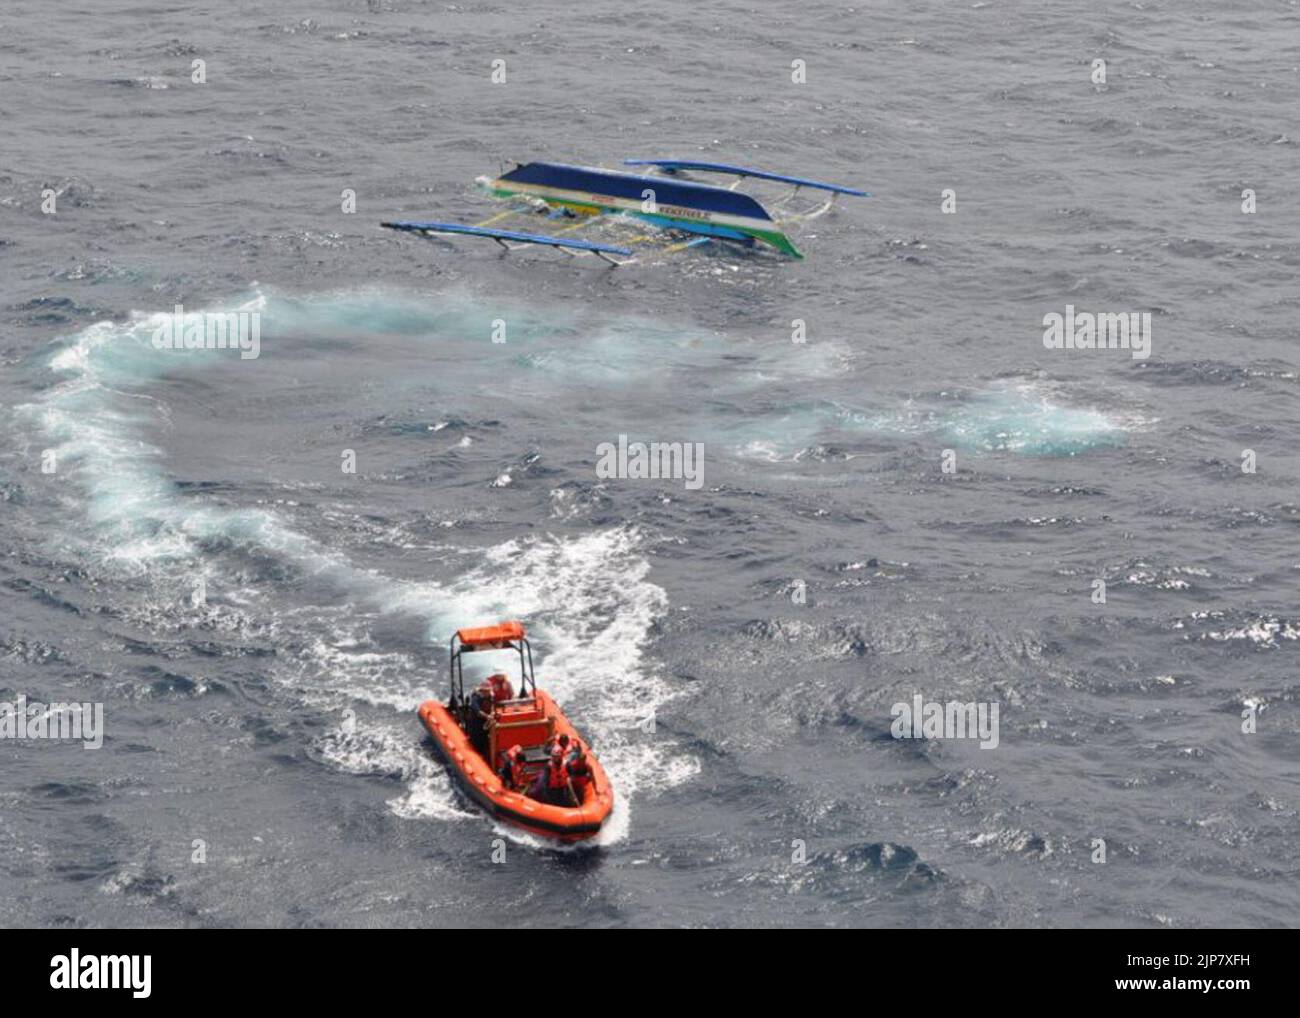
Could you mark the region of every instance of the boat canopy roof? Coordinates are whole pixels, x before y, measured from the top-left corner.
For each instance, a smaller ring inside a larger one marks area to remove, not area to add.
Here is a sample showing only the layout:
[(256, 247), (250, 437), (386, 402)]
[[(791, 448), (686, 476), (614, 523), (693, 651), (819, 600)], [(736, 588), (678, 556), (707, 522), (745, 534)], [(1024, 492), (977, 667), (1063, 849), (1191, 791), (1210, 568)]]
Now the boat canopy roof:
[(663, 159), (624, 159), (624, 166), (654, 166), (670, 174), (681, 170), (709, 172), (781, 182), (803, 187), (856, 196), (870, 197), (869, 192), (840, 185), (830, 184), (809, 179), (778, 174), (751, 168), (719, 163), (685, 160)]
[(466, 651), (501, 649), (509, 646), (512, 641), (525, 639), (524, 625), (518, 621), (508, 621), (492, 626), (459, 629), (456, 634)]
[(501, 175), (500, 181), (580, 192), (598, 205), (600, 197), (613, 197), (641, 202), (646, 199), (645, 190), (652, 190), (656, 204), (770, 221), (770, 215), (754, 198), (726, 188), (695, 182), (674, 180), (661, 176), (653, 176), (546, 162), (529, 162)]

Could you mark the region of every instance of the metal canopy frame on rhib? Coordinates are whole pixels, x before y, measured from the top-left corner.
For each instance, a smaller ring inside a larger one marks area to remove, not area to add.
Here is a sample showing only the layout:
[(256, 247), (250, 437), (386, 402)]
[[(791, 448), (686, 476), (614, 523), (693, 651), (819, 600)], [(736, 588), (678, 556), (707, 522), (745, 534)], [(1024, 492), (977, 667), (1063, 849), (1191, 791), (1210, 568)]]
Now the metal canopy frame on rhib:
[(450, 689), (449, 708), (455, 712), (462, 712), (468, 707), (464, 692), (463, 654), (512, 649), (518, 652), (520, 664), (520, 684), (516, 700), (527, 700), (535, 697), (536, 687), (531, 648), (521, 622), (514, 621), (486, 627), (460, 629), (452, 635), (449, 660)]

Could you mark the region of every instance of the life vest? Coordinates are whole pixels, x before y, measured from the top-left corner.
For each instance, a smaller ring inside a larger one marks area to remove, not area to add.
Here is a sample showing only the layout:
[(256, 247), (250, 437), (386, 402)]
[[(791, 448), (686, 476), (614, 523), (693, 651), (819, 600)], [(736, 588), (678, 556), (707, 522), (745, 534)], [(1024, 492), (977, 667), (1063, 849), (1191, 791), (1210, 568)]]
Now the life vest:
[(581, 800), (581, 794), (592, 779), (592, 772), (589, 764), (585, 757), (577, 757), (569, 761), (567, 765), (567, 773), (575, 790)]
[(515, 745), (503, 755), (503, 762), (501, 768), (501, 776), (511, 788), (518, 787), (524, 780), (522, 751), (520, 746)]
[(558, 756), (553, 755), (550, 761), (547, 772), (547, 786), (553, 790), (566, 790), (568, 786), (568, 776), (562, 758)]
[(498, 673), (489, 677), (488, 681), (491, 687), (493, 699), (496, 703), (512, 699), (514, 694), (512, 686), (507, 677), (503, 674)]

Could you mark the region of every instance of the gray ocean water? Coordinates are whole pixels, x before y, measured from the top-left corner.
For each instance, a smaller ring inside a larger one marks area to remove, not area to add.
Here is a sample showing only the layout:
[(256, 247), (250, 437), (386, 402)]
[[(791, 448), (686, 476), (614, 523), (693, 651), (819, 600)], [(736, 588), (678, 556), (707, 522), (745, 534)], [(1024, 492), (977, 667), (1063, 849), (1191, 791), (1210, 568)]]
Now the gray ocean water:
[[(6, 926), (1294, 926), (1300, 919), (1300, 788), (1297, 291), (1300, 9), (1292, 2), (711, 4), (356, 2), (6, 4), (0, 33), (0, 700), (102, 702), (105, 743), (0, 740), (0, 923)], [(545, 249), (502, 253), (488, 241), (428, 242), (379, 229), (386, 218), (486, 219), (496, 208), (473, 184), (514, 158), (615, 166), (624, 158), (669, 156), (753, 165), (869, 189), (794, 233), (804, 262), (704, 247), (619, 270)], [(446, 689), (446, 642), (454, 628), (518, 617), (531, 628), (540, 675), (605, 761), (621, 803), (598, 847), (558, 852), (492, 823), (458, 793), (424, 739), (414, 707)], [(154, 316), (243, 307), (261, 314), (260, 357), (154, 349)], [(894, 739), (891, 706), (915, 697), (999, 705), (999, 742)], [(1150, 313), (1151, 353), (1045, 349), (1043, 316), (1066, 310)], [(629, 440), (704, 443), (704, 484), (598, 477), (597, 445)]]

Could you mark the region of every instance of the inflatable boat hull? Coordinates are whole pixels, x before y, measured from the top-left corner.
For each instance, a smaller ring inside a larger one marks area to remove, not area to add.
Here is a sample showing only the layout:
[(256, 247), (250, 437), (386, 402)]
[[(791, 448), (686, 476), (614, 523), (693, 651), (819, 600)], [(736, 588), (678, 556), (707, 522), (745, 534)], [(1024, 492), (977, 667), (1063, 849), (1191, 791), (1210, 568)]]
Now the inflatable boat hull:
[[(614, 798), (607, 776), (593, 753), (586, 754), (595, 780), (586, 790), (582, 804), (575, 807), (557, 806), (538, 801), (508, 789), (485, 759), (472, 746), (468, 737), (442, 702), (430, 699), (418, 708), (420, 719), (449, 768), (472, 798), (492, 816), (537, 835), (569, 843), (590, 839), (599, 833), (613, 809)], [(554, 734), (566, 734), (573, 740), (580, 736), (548, 695), (538, 689), (535, 696), (545, 715), (554, 719)]]

